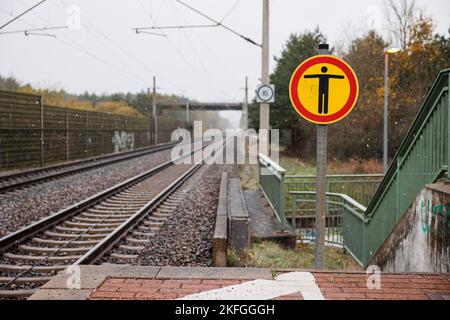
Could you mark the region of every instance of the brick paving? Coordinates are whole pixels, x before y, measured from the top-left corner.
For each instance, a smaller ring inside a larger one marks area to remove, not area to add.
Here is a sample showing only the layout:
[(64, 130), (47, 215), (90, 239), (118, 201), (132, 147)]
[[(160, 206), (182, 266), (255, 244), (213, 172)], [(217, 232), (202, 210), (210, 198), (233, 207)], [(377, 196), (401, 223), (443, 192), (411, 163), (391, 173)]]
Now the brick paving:
[(108, 300), (112, 299), (129, 300), (135, 299), (138, 300), (149, 300), (176, 299), (188, 295), (208, 290), (216, 289), (232, 285), (240, 284), (243, 280), (229, 280), (207, 279), (168, 279), (164, 280), (150, 279), (137, 279), (115, 278), (109, 278), (91, 295), (90, 299), (95, 300)]
[(381, 289), (371, 289), (367, 288), (368, 276), (365, 272), (343, 272), (285, 269), (251, 268), (172, 267), (160, 267), (142, 266), (138, 267), (113, 265), (80, 266), (80, 288), (68, 288), (67, 282), (72, 281), (70, 273), (61, 272), (40, 288), (30, 299), (39, 300), (83, 300), (87, 299), (100, 300), (120, 299), (129, 300), (170, 299), (189, 298), (193, 294), (196, 301), (204, 298), (221, 299), (226, 296), (235, 299), (243, 298), (283, 300), (322, 299), (331, 300), (354, 299), (369, 299), (374, 300), (385, 299), (394, 300), (403, 299), (412, 300), (423, 299), (450, 300), (450, 274), (427, 274), (423, 273), (399, 274), (381, 274), (380, 281)]
[(429, 300), (432, 293), (439, 293), (450, 296), (450, 275), (406, 274), (382, 274), (380, 281), (381, 289), (369, 289), (367, 286), (367, 274), (321, 273), (313, 272), (317, 284), (326, 300), (341, 300), (345, 299), (372, 300)]
[[(364, 273), (346, 273), (312, 272), (316, 282), (326, 300), (345, 300), (349, 299), (366, 300), (411, 300), (450, 299), (450, 274), (381, 274), (381, 289), (368, 289), (367, 284), (368, 276)], [(91, 294), (90, 299), (99, 300), (110, 299), (137, 300), (154, 299), (158, 300), (165, 299), (177, 299), (192, 294), (239, 284), (250, 280), (226, 279), (144, 279), (108, 278)], [(301, 292), (295, 293), (275, 298), (274, 300), (303, 300)]]

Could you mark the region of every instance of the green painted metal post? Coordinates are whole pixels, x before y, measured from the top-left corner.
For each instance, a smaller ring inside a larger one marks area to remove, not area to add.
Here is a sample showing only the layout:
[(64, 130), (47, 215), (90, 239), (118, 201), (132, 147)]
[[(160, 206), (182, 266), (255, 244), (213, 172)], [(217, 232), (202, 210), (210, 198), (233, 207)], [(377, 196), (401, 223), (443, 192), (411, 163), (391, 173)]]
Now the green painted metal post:
[(296, 222), (297, 214), (297, 208), (296, 204), (297, 198), (296, 200), (296, 195), (292, 194), (291, 195), (291, 204), (292, 212), (291, 225), (294, 231), (296, 230), (297, 226)]
[(44, 131), (45, 133), (44, 120), (44, 104), (43, 97), (41, 96), (39, 101), (40, 107), (40, 163), (42, 168), (45, 164), (45, 153), (44, 155), (45, 149), (45, 138)]
[(286, 226), (285, 209), (285, 185), (284, 181), (285, 181), (284, 177), (285, 173), (284, 172), (280, 172), (280, 186), (279, 191), (280, 189), (279, 198), (279, 208), (280, 212), (279, 212), (281, 223), (282, 230), (286, 230)]
[(447, 75), (447, 106), (446, 110), (447, 114), (447, 180), (450, 180), (450, 173), (449, 175), (450, 169), (450, 75)]

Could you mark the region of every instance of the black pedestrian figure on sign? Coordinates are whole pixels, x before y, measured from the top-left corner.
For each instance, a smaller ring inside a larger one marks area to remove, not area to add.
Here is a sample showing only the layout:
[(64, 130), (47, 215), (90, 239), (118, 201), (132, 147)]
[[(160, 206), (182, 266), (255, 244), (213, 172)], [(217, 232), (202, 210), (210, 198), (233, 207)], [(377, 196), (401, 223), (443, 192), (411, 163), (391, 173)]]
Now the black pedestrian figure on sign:
[[(305, 75), (304, 78), (318, 78), (319, 80), (319, 87), (318, 94), (319, 92), (318, 101), (318, 113), (321, 114), (323, 113), (326, 114), (328, 113), (328, 104), (329, 84), (329, 80), (330, 78), (337, 79), (343, 79), (346, 77), (339, 75), (316, 74), (311, 74), (309, 75)], [(321, 69), (321, 73), (326, 73), (329, 69), (325, 66), (324, 65)]]

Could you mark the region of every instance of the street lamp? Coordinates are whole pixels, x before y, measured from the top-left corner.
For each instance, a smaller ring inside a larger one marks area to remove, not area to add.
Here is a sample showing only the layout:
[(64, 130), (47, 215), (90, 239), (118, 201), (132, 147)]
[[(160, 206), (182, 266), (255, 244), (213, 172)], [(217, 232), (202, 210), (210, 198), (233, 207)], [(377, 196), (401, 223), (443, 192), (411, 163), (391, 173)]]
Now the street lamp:
[(388, 47), (384, 48), (385, 58), (385, 67), (384, 84), (385, 88), (384, 93), (384, 124), (383, 147), (383, 166), (384, 174), (386, 174), (388, 167), (387, 162), (388, 164), (388, 74), (389, 54), (394, 54), (400, 52), (400, 48), (393, 46)]

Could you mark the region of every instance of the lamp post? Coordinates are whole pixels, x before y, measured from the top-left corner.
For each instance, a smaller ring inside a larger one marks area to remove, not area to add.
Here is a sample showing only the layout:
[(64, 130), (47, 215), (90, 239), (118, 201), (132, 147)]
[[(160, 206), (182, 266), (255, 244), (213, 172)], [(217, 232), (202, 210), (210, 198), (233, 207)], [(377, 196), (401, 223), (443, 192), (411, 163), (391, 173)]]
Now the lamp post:
[(384, 89), (384, 114), (383, 137), (383, 166), (384, 174), (386, 174), (388, 167), (388, 72), (389, 58), (389, 54), (395, 54), (401, 50), (397, 47), (392, 46), (384, 48), (385, 60)]

